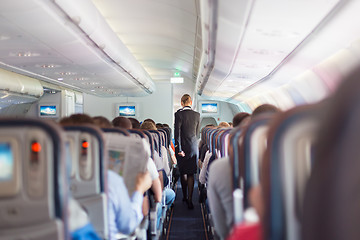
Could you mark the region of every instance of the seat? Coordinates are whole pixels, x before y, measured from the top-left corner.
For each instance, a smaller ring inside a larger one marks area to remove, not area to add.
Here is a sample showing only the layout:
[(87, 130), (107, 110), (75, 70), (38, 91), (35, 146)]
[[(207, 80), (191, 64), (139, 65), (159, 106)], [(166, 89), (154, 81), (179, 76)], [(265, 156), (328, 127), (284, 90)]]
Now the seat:
[(314, 142), (317, 136), (316, 133), (320, 123), (319, 118), (320, 112), (318, 104), (297, 107), (279, 115), (274, 119), (269, 128), (268, 139), (268, 146), (265, 156), (263, 166), (263, 179), (262, 184), (265, 200), (265, 233), (268, 238), (273, 239), (279, 239), (296, 240), (300, 239), (300, 232), (301, 226), (300, 221), (302, 217), (302, 209), (305, 187), (311, 170), (312, 154)]
[(318, 137), (315, 143), (311, 174), (307, 184), (303, 209), (302, 224), (302, 239), (310, 240), (321, 239), (341, 240), (342, 239), (353, 240), (360, 239), (360, 234), (359, 221), (360, 217), (359, 204), (360, 200), (359, 190), (360, 180), (359, 176), (360, 164), (359, 158), (360, 154), (359, 142), (360, 132), (359, 121), (360, 123), (360, 93), (359, 95), (360, 83), (359, 79), (360, 73), (360, 66), (357, 66), (356, 70), (347, 77), (335, 93), (326, 103), (327, 107), (322, 109), (321, 123), (318, 132)]
[(65, 140), (61, 132), (61, 128), (53, 123), (30, 119), (17, 119), (9, 118), (0, 120), (0, 215), (0, 239), (8, 240), (17, 239), (36, 239), (43, 240), (54, 239), (56, 240), (69, 239), (67, 223), (68, 201), (68, 188), (66, 172)]
[(236, 224), (238, 224), (245, 220), (245, 212), (250, 206), (248, 198), (248, 193), (251, 187), (259, 183), (260, 160), (265, 147), (267, 126), (272, 116), (264, 114), (252, 119), (252, 120), (248, 125), (236, 128), (230, 133), (229, 138), (230, 145), (229, 152), (230, 161), (232, 168), (233, 199), (234, 203), (234, 219)]
[(65, 126), (64, 128), (72, 155), (71, 179), (71, 183), (70, 187), (72, 195), (75, 198), (88, 214), (90, 220), (99, 236), (104, 239), (108, 239), (109, 234), (108, 225), (106, 187), (107, 171), (107, 160), (105, 157), (106, 148), (102, 133), (98, 128), (86, 125), (84, 126)]

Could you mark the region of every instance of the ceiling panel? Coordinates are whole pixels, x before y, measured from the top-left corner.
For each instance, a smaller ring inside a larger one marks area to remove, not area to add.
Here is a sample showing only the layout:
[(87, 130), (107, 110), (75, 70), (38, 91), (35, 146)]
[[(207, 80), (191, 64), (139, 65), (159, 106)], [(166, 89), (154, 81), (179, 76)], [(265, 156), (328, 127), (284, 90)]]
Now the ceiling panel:
[[(217, 39), (218, 42), (216, 52), (221, 54), (216, 55), (215, 67), (204, 90), (204, 94), (208, 94), (209, 98), (217, 96), (217, 90), (223, 90), (223, 86), (233, 85), (233, 88), (240, 92), (272, 73), (303, 40), (307, 38), (322, 20), (340, 0), (311, 0), (298, 1), (276, 0), (271, 1), (263, 0), (258, 0), (253, 2), (250, 13), (246, 21), (246, 28), (241, 30), (240, 21), (238, 28), (232, 25), (237, 15), (227, 14), (228, 9), (225, 2), (219, 0), (219, 27)], [(236, 45), (228, 45), (226, 39), (231, 39), (236, 38), (236, 35), (242, 37)], [(233, 8), (237, 8), (244, 4), (240, 2), (234, 2)], [(232, 53), (233, 59), (230, 61), (224, 53)], [(226, 97), (230, 98), (234, 95), (233, 91), (229, 91)], [(223, 66), (217, 63), (226, 61), (230, 64)], [(235, 81), (240, 84), (234, 84)]]
[[(144, 87), (139, 86), (129, 75), (125, 73), (121, 66), (102, 51), (101, 46), (99, 47), (82, 32), (68, 17), (58, 6), (51, 1), (39, 1), (31, 0), (27, 1), (13, 0), (11, 1), (0, 1), (0, 56), (1, 66), (6, 69), (60, 85), (71, 86), (78, 90), (102, 96), (117, 96), (117, 92), (121, 95), (138, 96), (145, 95)], [(151, 83), (145, 83), (150, 88)]]

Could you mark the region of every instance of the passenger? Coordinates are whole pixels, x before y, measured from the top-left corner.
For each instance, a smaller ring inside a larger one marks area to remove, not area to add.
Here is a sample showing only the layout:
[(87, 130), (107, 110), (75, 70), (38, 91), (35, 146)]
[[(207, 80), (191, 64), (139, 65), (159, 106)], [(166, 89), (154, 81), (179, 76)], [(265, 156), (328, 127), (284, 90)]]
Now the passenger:
[(243, 112), (241, 112), (237, 114), (233, 117), (233, 127), (237, 127), (240, 126), (240, 122), (242, 126), (243, 125), (244, 125), (250, 122), (251, 118), (251, 115), (249, 113)]
[(150, 188), (152, 183), (151, 178), (149, 172), (144, 173), (140, 173), (137, 175), (135, 191), (130, 198), (122, 177), (118, 174), (109, 169), (108, 174), (108, 197), (109, 203), (108, 207), (109, 211), (109, 224), (110, 238), (111, 240), (116, 239), (115, 235), (119, 232), (126, 234), (130, 234), (135, 231), (136, 227), (139, 225), (143, 218), (142, 210), (143, 200), (143, 194)]
[(85, 114), (74, 114), (68, 117), (62, 118), (59, 122), (60, 125), (64, 126), (73, 125), (90, 124), (94, 124), (94, 121), (89, 115)]
[[(129, 195), (122, 177), (111, 170), (108, 170), (108, 180), (107, 178), (108, 186), (108, 210), (109, 226), (110, 240), (114, 240), (116, 239), (115, 235), (119, 232), (126, 234), (132, 233), (140, 223), (143, 218), (142, 210), (143, 198), (144, 192), (151, 187), (151, 178), (149, 173), (139, 173), (136, 179), (136, 185), (135, 190), (131, 197)], [(74, 114), (62, 121), (60, 121), (61, 124), (65, 124), (66, 126), (71, 125), (94, 124), (94, 122), (92, 118), (85, 114)]]
[(255, 210), (257, 214), (260, 219), (260, 221), (249, 223), (244, 222), (234, 227), (234, 228), (227, 238), (227, 240), (236, 240), (240, 239), (247, 240), (259, 240), (263, 239), (262, 234), (263, 236), (261, 223), (263, 222), (264, 216), (264, 200), (262, 194), (261, 186), (259, 183), (259, 185), (252, 187), (249, 191), (249, 201), (251, 205)]
[[(166, 181), (164, 180), (168, 177), (164, 173), (163, 161), (160, 157), (158, 153), (155, 150), (154, 156), (154, 160), (159, 172), (160, 178), (160, 180), (162, 184), (161, 189), (164, 190), (165, 198), (165, 204), (169, 207), (171, 206), (175, 199), (175, 192), (170, 188), (164, 188), (164, 184)], [(151, 119), (146, 119), (141, 125), (141, 129), (148, 130), (157, 130), (155, 125)], [(157, 223), (157, 227), (159, 227), (160, 220), (162, 213), (162, 208), (159, 203), (159, 207)], [(161, 166), (160, 168), (159, 162), (161, 162)]]
[(150, 122), (154, 124), (156, 127), (156, 124), (154, 120), (149, 118), (147, 119), (146, 119), (142, 122)]
[(149, 130), (157, 130), (156, 126), (153, 122), (149, 121), (145, 121), (140, 125), (140, 129)]
[(113, 126), (110, 121), (106, 118), (102, 116), (96, 116), (94, 117), (93, 118), (94, 124), (101, 128), (112, 128)]
[(269, 104), (263, 104), (254, 109), (253, 113), (252, 114), (253, 117), (264, 113), (276, 113), (280, 111), (276, 106)]
[(324, 239), (338, 240), (342, 239), (351, 240), (355, 240), (360, 239), (360, 230), (359, 226), (360, 212), (359, 204), (360, 200), (359, 190), (360, 180), (359, 176), (360, 167), (359, 163), (360, 149), (358, 145), (360, 138), (360, 129), (359, 125), (360, 119), (360, 100), (359, 96), (360, 82), (360, 69), (359, 65), (355, 72), (349, 75), (330, 99), (323, 113), (321, 124), (317, 133), (318, 137), (314, 149), (314, 158), (310, 177), (308, 181), (305, 193), (303, 209), (302, 228), (302, 235), (301, 239), (305, 240)]
[(126, 129), (132, 129), (132, 125), (131, 121), (127, 118), (125, 117), (119, 116), (117, 117), (112, 120), (112, 124), (114, 127), (118, 127)]
[(137, 119), (133, 118), (129, 117), (131, 118), (127, 118), (131, 121), (132, 127), (132, 129), (140, 129), (140, 123)]
[[(225, 239), (229, 233), (233, 225), (234, 221), (233, 198), (232, 192), (233, 192), (231, 181), (232, 174), (230, 161), (228, 157), (224, 157), (214, 161), (209, 168), (208, 191), (208, 197), (210, 209), (213, 217), (215, 229), (217, 233), (221, 239)], [(270, 114), (279, 112), (279, 109), (272, 105), (268, 104), (264, 104), (256, 108), (251, 116), (253, 118), (262, 114), (268, 113)], [(247, 120), (247, 114), (241, 114), (244, 116), (241, 120), (236, 126), (243, 126), (243, 120), (245, 125)], [(235, 115), (233, 120), (234, 124), (239, 116)]]
[[(155, 162), (156, 167), (159, 172), (163, 169), (164, 169), (163, 162), (159, 155), (159, 153), (155, 151), (154, 156), (152, 157), (154, 157), (153, 161)], [(157, 130), (155, 124), (154, 124), (150, 121), (145, 121), (141, 124), (140, 129), (147, 130)], [(160, 174), (160, 181), (163, 182), (162, 174)]]
[(90, 222), (86, 213), (76, 200), (71, 197), (70, 197), (68, 205), (68, 220), (69, 230), (71, 234), (71, 239), (74, 240), (100, 240), (100, 237), (97, 235), (95, 230)]
[(181, 182), (183, 197), (183, 201), (187, 202), (189, 210), (194, 208), (192, 200), (193, 191), (195, 182), (194, 175), (197, 171), (198, 147), (198, 143), (197, 136), (199, 132), (200, 114), (196, 112), (191, 109), (192, 103), (190, 95), (186, 94), (181, 97), (181, 105), (183, 108), (178, 110), (175, 114), (175, 124), (174, 129), (176, 154), (177, 158), (178, 165), (181, 176)]
[(156, 128), (159, 129), (163, 128), (164, 127), (163, 124), (159, 123), (156, 123)]
[(220, 122), (218, 126), (218, 128), (229, 128), (230, 127), (229, 123), (225, 122)]

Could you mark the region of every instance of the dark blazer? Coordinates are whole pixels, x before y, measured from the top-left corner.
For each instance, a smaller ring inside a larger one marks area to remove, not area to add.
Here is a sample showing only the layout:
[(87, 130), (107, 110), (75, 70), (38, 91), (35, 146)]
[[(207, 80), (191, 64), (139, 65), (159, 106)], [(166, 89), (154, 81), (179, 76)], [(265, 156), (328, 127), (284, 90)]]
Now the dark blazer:
[(174, 138), (175, 136), (175, 149), (176, 155), (178, 152), (185, 151), (185, 158), (190, 157), (194, 155), (198, 156), (198, 143), (197, 136), (199, 132), (200, 116), (199, 112), (194, 111), (189, 107), (184, 107), (176, 112), (175, 115)]

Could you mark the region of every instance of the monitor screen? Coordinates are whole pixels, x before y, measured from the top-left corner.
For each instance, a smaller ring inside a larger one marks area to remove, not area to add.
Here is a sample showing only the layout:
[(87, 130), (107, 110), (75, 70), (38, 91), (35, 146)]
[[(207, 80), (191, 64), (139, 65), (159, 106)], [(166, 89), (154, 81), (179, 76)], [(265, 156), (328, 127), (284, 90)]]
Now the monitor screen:
[(40, 116), (56, 116), (57, 112), (57, 110), (56, 105), (43, 105), (41, 106), (40, 107)]
[(204, 113), (217, 113), (218, 111), (218, 104), (216, 103), (202, 103), (201, 106), (201, 112)]
[(11, 146), (9, 143), (0, 143), (0, 182), (12, 181), (13, 175), (14, 160), (12, 151)]
[(119, 106), (119, 116), (129, 117), (134, 116), (132, 117), (136, 116), (136, 111), (135, 106)]

